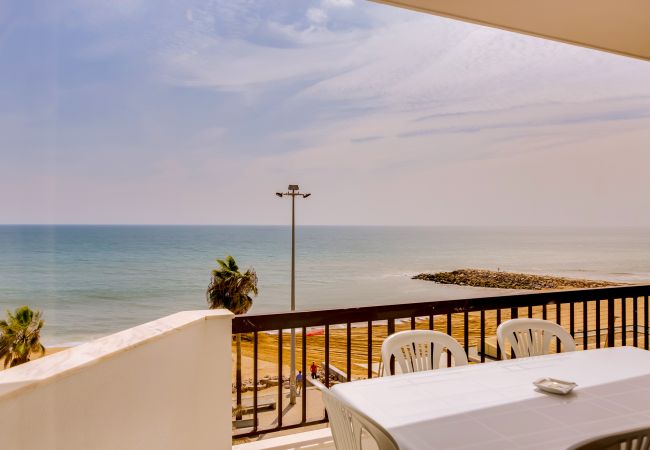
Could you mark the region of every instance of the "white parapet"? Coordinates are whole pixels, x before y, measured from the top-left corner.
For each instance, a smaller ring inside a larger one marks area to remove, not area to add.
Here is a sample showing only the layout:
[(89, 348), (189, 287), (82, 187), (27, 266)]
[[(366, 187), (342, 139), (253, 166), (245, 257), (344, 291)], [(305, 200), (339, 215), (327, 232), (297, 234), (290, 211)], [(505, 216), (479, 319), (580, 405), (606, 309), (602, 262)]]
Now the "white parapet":
[(53, 449), (69, 450), (138, 449), (231, 449), (231, 313), (223, 310), (181, 312), (0, 372), (0, 448), (16, 450)]

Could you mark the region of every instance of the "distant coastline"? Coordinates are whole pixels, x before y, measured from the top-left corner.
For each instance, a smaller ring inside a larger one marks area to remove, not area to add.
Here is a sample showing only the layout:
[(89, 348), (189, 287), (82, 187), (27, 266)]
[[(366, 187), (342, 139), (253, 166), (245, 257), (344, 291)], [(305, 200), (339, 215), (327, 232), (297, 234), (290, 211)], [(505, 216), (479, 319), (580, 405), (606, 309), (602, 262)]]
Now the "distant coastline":
[(618, 283), (609, 281), (580, 279), (510, 272), (495, 271), (478, 269), (460, 269), (449, 272), (421, 273), (412, 277), (412, 279), (430, 281), (441, 284), (449, 284), (463, 286), (506, 289), (529, 290), (564, 289), (608, 287), (624, 285), (624, 283)]

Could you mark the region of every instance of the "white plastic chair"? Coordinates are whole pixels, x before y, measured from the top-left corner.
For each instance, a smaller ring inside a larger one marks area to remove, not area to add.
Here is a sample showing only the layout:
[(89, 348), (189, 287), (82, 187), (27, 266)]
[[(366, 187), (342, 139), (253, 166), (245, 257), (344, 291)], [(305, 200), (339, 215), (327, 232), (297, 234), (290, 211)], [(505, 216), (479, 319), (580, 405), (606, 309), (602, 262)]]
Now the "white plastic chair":
[(518, 319), (512, 319), (500, 324), (497, 330), (497, 340), (504, 359), (508, 359), (506, 344), (509, 343), (514, 353), (517, 358), (532, 356), (544, 355), (549, 353), (550, 345), (554, 338), (559, 339), (564, 352), (576, 351), (576, 345), (574, 339), (566, 330), (556, 323), (541, 319), (522, 318)]
[(317, 380), (311, 380), (311, 383), (319, 389), (322, 395), (323, 402), (327, 411), (331, 430), (335, 445), (337, 450), (362, 450), (362, 431), (365, 430), (375, 441), (379, 450), (399, 450), (398, 445), (386, 430), (374, 421), (354, 408)]
[(569, 450), (650, 450), (650, 428), (644, 427), (613, 434), (590, 439), (579, 443), (570, 447)]
[(383, 341), (381, 353), (384, 367), (383, 376), (391, 376), (390, 363), (391, 357), (395, 357), (395, 368), (399, 367), (402, 373), (408, 373), (435, 369), (439, 368), (441, 356), (444, 350), (449, 350), (456, 366), (468, 365), (468, 359), (464, 350), (456, 340), (445, 333), (429, 330), (412, 330), (395, 333)]

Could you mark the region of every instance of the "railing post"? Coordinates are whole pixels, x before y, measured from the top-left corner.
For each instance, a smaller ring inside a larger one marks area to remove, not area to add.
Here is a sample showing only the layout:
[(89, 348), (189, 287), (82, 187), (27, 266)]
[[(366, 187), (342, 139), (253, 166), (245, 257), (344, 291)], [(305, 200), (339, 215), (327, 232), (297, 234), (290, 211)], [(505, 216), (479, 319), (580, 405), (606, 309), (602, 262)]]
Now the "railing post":
[(596, 300), (595, 306), (596, 306), (595, 312), (596, 318), (596, 331), (597, 329), (596, 338), (596, 348), (600, 348), (601, 346), (601, 300)]
[(278, 333), (278, 392), (277, 409), (278, 413), (277, 420), (277, 428), (282, 428), (283, 408), (282, 404), (283, 390), (283, 377), (282, 373), (283, 365), (283, 330), (279, 328)]
[(373, 336), (372, 334), (373, 330), (372, 325), (372, 321), (368, 321), (367, 330), (367, 343), (368, 361), (367, 378), (370, 379), (372, 378), (373, 352)]
[(466, 355), (469, 356), (469, 314), (466, 310), (463, 315), (463, 319), (464, 337), (463, 344)]
[[(395, 333), (395, 319), (391, 318), (389, 318), (387, 324), (387, 336), (389, 336)], [(386, 371), (386, 364), (390, 365), (389, 366), (389, 373), (394, 375), (395, 371), (395, 362), (393, 357), (391, 357), (390, 361), (383, 361), (384, 367), (384, 371)]]
[[(447, 316), (446, 331), (448, 335), (452, 336), (452, 315), (449, 313), (447, 313)], [(451, 354), (449, 350), (447, 350), (447, 366), (450, 367), (451, 365), (452, 360), (451, 358)]]
[(518, 308), (516, 307), (512, 307), (511, 310), (511, 319), (515, 319), (518, 318)]
[(325, 373), (325, 386), (329, 388), (330, 380), (329, 381), (330, 375), (330, 346), (329, 348), (330, 340), (330, 327), (328, 323), (325, 327), (325, 334), (324, 338), (325, 342), (325, 365), (324, 369)]
[(391, 319), (388, 319), (387, 326), (387, 335), (389, 336), (395, 333), (395, 319)]
[(236, 420), (242, 420), (242, 413), (241, 409), (242, 405), (242, 384), (241, 361), (241, 335), (239, 332), (236, 336), (237, 345), (236, 378), (236, 404), (237, 402), (236, 411)]
[(307, 409), (307, 385), (306, 387), (307, 379), (307, 329), (303, 325), (302, 330), (302, 367), (301, 365), (302, 373), (301, 401), (302, 405), (302, 416), (301, 423), (306, 423), (307, 419), (306, 413)]
[(485, 310), (481, 308), (481, 338), (480, 336), (481, 341), (480, 343), (481, 349), (480, 347), (481, 355), (481, 362), (485, 362)]
[(352, 370), (351, 359), (351, 352), (352, 352), (351, 348), (352, 340), (351, 324), (352, 323), (348, 322), (346, 332), (346, 364), (347, 380), (348, 382), (352, 380), (352, 376), (351, 372)]
[(638, 347), (638, 298), (636, 295), (633, 299), (633, 328), (634, 332), (633, 337), (633, 345), (634, 347)]
[(607, 320), (607, 347), (615, 347), (615, 324), (614, 303), (614, 299), (608, 299), (607, 302), (608, 307)]
[(650, 325), (649, 321), (650, 317), (650, 311), (648, 311), (648, 296), (644, 294), (643, 299), (643, 336), (644, 340), (643, 342), (643, 346), (647, 351), (650, 347), (650, 342), (648, 342), (648, 325)]
[(625, 297), (624, 297), (622, 298), (621, 299), (621, 325), (622, 341), (622, 345), (625, 346), (627, 345), (627, 315), (626, 306), (627, 302)]
[(254, 431), (257, 431), (258, 425), (258, 393), (257, 389), (258, 381), (258, 333), (256, 330), (253, 334), (254, 345), (253, 352), (253, 372), (254, 377), (253, 380), (254, 389), (253, 400), (253, 412), (254, 410), (253, 427)]
[[(496, 329), (501, 323), (501, 309), (497, 309), (496, 312)], [(497, 342), (496, 349), (496, 354), (497, 360), (501, 360), (502, 355), (501, 354), (501, 349)], [(514, 355), (514, 352), (511, 351), (511, 354)]]
[(588, 304), (587, 300), (582, 302), (583, 314), (583, 350), (587, 350), (588, 348)]

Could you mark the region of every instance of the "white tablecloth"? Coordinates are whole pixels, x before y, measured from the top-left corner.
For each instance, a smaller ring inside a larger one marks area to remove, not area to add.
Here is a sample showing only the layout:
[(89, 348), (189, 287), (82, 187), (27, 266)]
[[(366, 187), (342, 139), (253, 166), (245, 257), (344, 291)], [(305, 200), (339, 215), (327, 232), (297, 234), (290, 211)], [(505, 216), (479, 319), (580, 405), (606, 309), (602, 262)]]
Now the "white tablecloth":
[[(550, 355), (459, 367), (340, 384), (332, 388), (335, 392), (388, 430), (403, 450), (438, 449), (504, 449), (508, 448), (561, 449), (586, 438), (639, 426), (650, 426), (650, 352), (632, 347), (621, 347)], [(550, 377), (576, 382), (579, 386), (567, 397), (538, 392), (532, 382), (540, 377)]]

